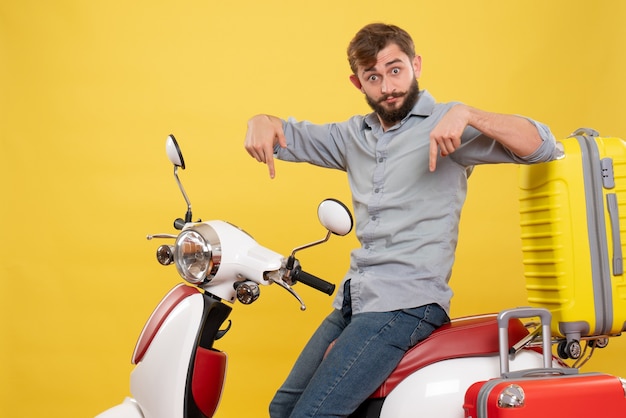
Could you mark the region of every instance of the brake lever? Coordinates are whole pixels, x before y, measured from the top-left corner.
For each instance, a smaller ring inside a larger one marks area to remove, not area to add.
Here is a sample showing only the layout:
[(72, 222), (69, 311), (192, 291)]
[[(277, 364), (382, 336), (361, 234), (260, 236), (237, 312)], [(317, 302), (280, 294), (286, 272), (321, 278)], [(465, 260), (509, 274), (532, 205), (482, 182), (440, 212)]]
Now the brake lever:
[[(293, 296), (297, 299), (300, 304), (301, 311), (307, 310), (303, 301), (297, 293), (293, 289), (293, 288), (284, 281), (281, 274), (275, 274), (273, 275), (269, 275), (265, 278), (271, 282), (277, 284), (289, 292)], [(277, 277), (271, 277), (275, 275)]]

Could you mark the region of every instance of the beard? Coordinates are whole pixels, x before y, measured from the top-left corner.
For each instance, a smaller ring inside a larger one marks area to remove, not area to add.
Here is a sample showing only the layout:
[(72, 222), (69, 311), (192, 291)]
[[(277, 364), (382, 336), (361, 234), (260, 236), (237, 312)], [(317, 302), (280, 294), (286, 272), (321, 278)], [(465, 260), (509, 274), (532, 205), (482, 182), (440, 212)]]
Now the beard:
[[(390, 94), (384, 95), (380, 98), (376, 100), (367, 95), (366, 96), (367, 103), (386, 125), (394, 125), (406, 117), (417, 102), (419, 95), (419, 88), (417, 80), (415, 78), (412, 84), (406, 92), (395, 92)], [(386, 101), (390, 97), (399, 98), (404, 97), (403, 103), (399, 107), (390, 109), (385, 108), (382, 103)]]

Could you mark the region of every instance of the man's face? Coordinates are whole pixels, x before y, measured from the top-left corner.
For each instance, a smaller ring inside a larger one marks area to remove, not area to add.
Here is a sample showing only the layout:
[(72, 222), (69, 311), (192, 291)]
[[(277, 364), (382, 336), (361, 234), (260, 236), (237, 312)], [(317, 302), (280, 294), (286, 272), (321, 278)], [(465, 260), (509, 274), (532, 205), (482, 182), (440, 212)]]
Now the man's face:
[(377, 100), (366, 94), (366, 99), (371, 108), (376, 112), (385, 127), (391, 127), (406, 117), (414, 106), (418, 99), (419, 93), (418, 81), (414, 78), (412, 83), (409, 87), (408, 91), (404, 92), (395, 92), (390, 94), (389, 97), (395, 99), (401, 99), (398, 106), (395, 101), (388, 106), (389, 99), (385, 95)]
[(383, 126), (387, 128), (394, 125), (405, 117), (413, 107), (418, 99), (419, 89), (416, 78), (421, 70), (421, 61), (419, 55), (412, 60), (395, 44), (390, 44), (378, 53), (376, 65), (366, 68), (359, 65), (358, 72), (358, 80), (352, 77), (352, 81), (366, 96), (367, 102), (380, 118)]

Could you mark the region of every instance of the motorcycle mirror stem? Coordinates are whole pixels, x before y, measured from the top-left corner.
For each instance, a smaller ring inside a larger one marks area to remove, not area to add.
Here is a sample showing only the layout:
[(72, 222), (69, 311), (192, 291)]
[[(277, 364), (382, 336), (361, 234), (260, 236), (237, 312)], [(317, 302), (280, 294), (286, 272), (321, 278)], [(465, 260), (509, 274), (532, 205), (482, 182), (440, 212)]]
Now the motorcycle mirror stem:
[(287, 261), (286, 266), (287, 270), (292, 270), (295, 265), (295, 255), (297, 251), (315, 246), (324, 243), (330, 239), (331, 234), (342, 236), (346, 235), (353, 229), (353, 219), (350, 211), (343, 203), (335, 199), (329, 198), (322, 201), (318, 207), (318, 217), (320, 222), (327, 230), (327, 234), (323, 239), (301, 246), (295, 248), (292, 252)]
[(185, 224), (192, 221), (192, 214), (191, 203), (179, 178), (178, 173), (178, 168), (185, 169), (184, 159), (180, 148), (173, 134), (167, 136), (166, 145), (166, 152), (170, 161), (174, 166), (174, 175), (179, 188), (182, 193), (187, 205), (187, 210), (184, 220), (179, 218), (174, 221), (174, 227), (178, 230), (182, 230)]

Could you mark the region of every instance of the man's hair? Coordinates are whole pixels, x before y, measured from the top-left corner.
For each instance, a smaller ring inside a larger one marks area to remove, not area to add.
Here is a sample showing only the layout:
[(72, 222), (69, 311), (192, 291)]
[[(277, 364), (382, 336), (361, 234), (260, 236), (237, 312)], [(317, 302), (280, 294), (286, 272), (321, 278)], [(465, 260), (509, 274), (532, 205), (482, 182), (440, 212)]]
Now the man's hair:
[(372, 23), (362, 28), (354, 37), (350, 43), (347, 50), (348, 59), (352, 72), (356, 75), (359, 66), (370, 67), (376, 63), (376, 58), (379, 52), (390, 44), (396, 44), (412, 60), (415, 56), (415, 50), (414, 43), (410, 35), (404, 30), (394, 25), (390, 25), (381, 23)]

